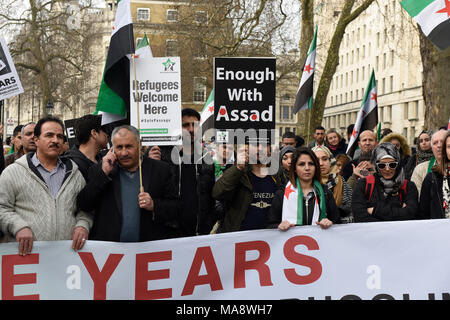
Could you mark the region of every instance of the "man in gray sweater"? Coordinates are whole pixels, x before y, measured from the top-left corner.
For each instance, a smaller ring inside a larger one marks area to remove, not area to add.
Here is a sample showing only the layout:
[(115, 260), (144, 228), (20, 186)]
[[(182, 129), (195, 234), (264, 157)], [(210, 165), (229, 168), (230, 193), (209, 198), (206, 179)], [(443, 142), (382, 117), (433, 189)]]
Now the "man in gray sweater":
[(92, 217), (87, 213), (77, 210), (76, 201), (77, 195), (85, 185), (85, 180), (74, 162), (68, 159), (62, 161), (58, 155), (63, 139), (63, 124), (60, 119), (48, 116), (39, 120), (35, 127), (34, 133), (37, 150), (23, 156), (4, 170), (0, 178), (0, 225), (2, 230), (7, 236), (9, 241), (18, 241), (19, 256), (31, 253), (34, 241), (41, 241), (72, 240), (72, 249), (77, 250), (82, 248), (88, 236), (89, 231), (92, 225)]

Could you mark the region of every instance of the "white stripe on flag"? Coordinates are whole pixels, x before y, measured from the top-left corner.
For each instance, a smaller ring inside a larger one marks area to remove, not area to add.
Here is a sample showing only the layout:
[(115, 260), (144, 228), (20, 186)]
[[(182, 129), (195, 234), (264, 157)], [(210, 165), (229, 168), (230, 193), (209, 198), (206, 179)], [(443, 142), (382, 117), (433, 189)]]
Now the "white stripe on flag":
[(424, 34), (428, 36), (434, 28), (440, 24), (448, 19), (447, 13), (435, 13), (442, 9), (446, 6), (445, 0), (436, 0), (430, 4), (417, 15), (413, 19), (420, 25), (422, 30)]
[[(309, 54), (305, 63), (305, 67), (303, 71), (298, 91), (302, 86), (308, 79), (310, 77), (314, 74), (316, 50), (314, 50), (310, 55)], [(309, 72), (305, 72), (305, 68), (310, 65), (311, 69)]]
[(119, 1), (115, 18), (114, 25), (111, 36), (112, 36), (119, 30), (123, 27), (127, 25), (132, 24), (132, 20), (130, 4), (130, 0), (122, 0), (120, 1)]
[[(372, 97), (375, 93), (376, 96), (376, 87), (373, 87), (368, 96), (367, 99), (362, 107), (358, 112), (354, 127), (354, 131), (356, 131), (356, 136), (351, 136), (346, 153), (347, 153), (355, 142), (356, 139), (360, 133), (360, 129), (365, 118), (377, 105), (377, 100), (373, 100)], [(364, 112), (364, 117), (363, 114), (363, 110)]]
[(126, 119), (120, 115), (106, 112), (100, 111), (97, 113), (102, 116), (101, 126), (102, 125), (108, 124), (110, 123), (121, 120)]

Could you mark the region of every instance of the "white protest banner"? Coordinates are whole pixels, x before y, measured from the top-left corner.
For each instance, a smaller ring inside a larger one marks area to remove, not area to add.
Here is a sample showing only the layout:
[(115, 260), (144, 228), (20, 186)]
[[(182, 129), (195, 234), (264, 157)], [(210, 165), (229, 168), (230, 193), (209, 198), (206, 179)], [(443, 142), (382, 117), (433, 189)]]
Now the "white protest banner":
[(143, 140), (143, 145), (181, 145), (182, 128), (181, 125), (181, 94), (180, 61), (179, 57), (160, 57), (156, 58), (148, 57), (141, 57), (135, 60), (136, 66), (137, 89), (135, 85), (133, 70), (132, 69), (130, 80), (130, 117), (131, 125), (137, 127), (137, 102), (139, 102), (139, 113), (141, 137)]
[(0, 100), (2, 100), (15, 96), (24, 92), (24, 91), (17, 73), (12, 59), (8, 48), (6, 42), (4, 38), (0, 38)]
[(83, 250), (76, 252), (71, 249), (71, 241), (35, 242), (32, 254), (22, 257), (17, 255), (18, 243), (0, 244), (1, 260), (1, 299), (8, 299), (144, 299), (194, 299), (217, 300), (312, 299), (319, 300), (358, 299), (389, 299), (404, 300), (427, 299), (432, 295), (436, 299), (450, 299), (450, 242), (448, 236), (450, 229), (450, 219), (401, 222), (359, 223), (333, 226), (326, 231), (317, 226), (296, 227), (284, 232), (275, 229), (239, 232), (138, 243), (114, 243), (88, 240)]

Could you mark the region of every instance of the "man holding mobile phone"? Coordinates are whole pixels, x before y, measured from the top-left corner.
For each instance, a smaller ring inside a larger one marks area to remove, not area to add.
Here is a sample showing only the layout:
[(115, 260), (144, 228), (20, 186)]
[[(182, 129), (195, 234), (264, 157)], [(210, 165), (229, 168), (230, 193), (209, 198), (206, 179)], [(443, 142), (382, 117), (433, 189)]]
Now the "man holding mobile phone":
[[(170, 176), (169, 167), (166, 163), (145, 157), (139, 157), (140, 140), (137, 128), (127, 125), (114, 128), (111, 136), (113, 146), (103, 158), (100, 164), (92, 167), (89, 171), (88, 183), (78, 196), (78, 205), (82, 210), (95, 212), (94, 224), (90, 238), (96, 240), (128, 242), (135, 242), (157, 240), (177, 237), (179, 225), (176, 192)], [(139, 161), (141, 161), (143, 191), (140, 187)]]

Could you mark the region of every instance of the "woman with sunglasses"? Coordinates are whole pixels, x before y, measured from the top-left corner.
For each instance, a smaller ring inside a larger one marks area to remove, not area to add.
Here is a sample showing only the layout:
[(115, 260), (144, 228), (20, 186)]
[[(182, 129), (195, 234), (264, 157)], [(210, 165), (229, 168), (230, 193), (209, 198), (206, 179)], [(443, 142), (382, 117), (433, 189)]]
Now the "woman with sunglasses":
[(428, 173), (423, 182), (420, 195), (420, 212), (419, 219), (430, 219), (450, 218), (450, 131), (447, 131), (442, 145), (440, 157), (438, 160), (438, 165), (433, 167), (430, 173)]
[(298, 225), (318, 225), (323, 229), (327, 229), (335, 223), (339, 223), (339, 213), (332, 194), (327, 187), (320, 183), (321, 177), (321, 173), (319, 161), (311, 149), (305, 147), (301, 147), (296, 149), (293, 156), (289, 173), (289, 179), (288, 183), (276, 192), (268, 217), (269, 225), (284, 231), (288, 230), (290, 227)]
[(414, 183), (405, 179), (405, 175), (400, 163), (401, 159), (399, 150), (391, 143), (387, 142), (378, 145), (373, 151), (371, 161), (375, 168), (375, 173), (357, 181), (353, 192), (352, 201), (352, 211), (356, 222), (390, 221), (407, 220), (414, 219), (418, 213), (418, 193)]

